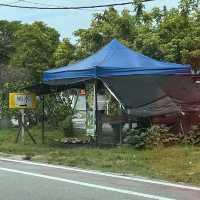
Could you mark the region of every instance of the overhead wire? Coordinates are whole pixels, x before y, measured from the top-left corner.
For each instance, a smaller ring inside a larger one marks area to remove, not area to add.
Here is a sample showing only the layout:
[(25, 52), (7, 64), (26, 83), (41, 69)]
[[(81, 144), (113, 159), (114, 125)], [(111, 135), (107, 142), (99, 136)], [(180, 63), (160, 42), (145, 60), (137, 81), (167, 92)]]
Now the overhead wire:
[[(12, 5), (13, 5), (20, 2), (19, 1), (19, 0), (16, 1), (8, 3)], [(5, 6), (1, 6), (0, 4), (0, 7), (4, 7)]]
[[(22, 3), (29, 4), (38, 5), (52, 7), (56, 7), (54, 6), (59, 7), (64, 7), (62, 6), (61, 6), (57, 4), (58, 5), (54, 4), (49, 4), (32, 1), (24, 0), (18, 0), (16, 1), (7, 3), (10, 5), (11, 3), (11, 5), (16, 4)], [(79, 9), (79, 11), (92, 11), (90, 10), (97, 12), (101, 12), (104, 10), (100, 9), (88, 9), (84, 8), (86, 9)], [(1, 4), (0, 2), (0, 7), (5, 7), (1, 5)]]
[[(46, 10), (76, 10), (87, 9), (104, 8), (108, 7), (121, 6), (132, 5), (133, 3), (133, 1), (129, 2), (115, 3), (105, 4), (89, 6), (78, 6), (58, 7), (59, 6), (55, 7), (41, 7), (37, 6), (15, 5), (10, 4), (0, 3), (0, 6), (15, 8), (25, 9), (29, 9)], [(141, 1), (142, 3), (146, 2), (155, 1), (153, 0), (143, 0)], [(24, 2), (28, 0), (20, 0), (18, 1), (22, 1)]]

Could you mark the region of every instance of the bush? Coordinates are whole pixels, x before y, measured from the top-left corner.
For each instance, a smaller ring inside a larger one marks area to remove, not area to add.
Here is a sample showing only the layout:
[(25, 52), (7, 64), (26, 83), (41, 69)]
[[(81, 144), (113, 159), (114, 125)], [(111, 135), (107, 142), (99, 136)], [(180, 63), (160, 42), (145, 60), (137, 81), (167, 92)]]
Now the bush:
[(58, 125), (63, 129), (64, 133), (64, 136), (67, 137), (71, 137), (73, 134), (73, 127), (72, 116), (70, 115), (68, 116), (67, 116), (65, 120), (64, 120)]
[(128, 133), (126, 139), (125, 137), (124, 142), (132, 145), (136, 148), (141, 148), (145, 147), (145, 142), (146, 136), (147, 138), (146, 132), (142, 131), (142, 129), (131, 129)]
[(165, 126), (152, 126), (146, 130), (147, 134), (147, 138), (146, 136), (145, 141), (146, 147), (152, 148), (155, 147), (166, 146), (170, 146), (174, 145), (181, 142), (180, 141), (179, 135), (175, 134), (170, 132), (170, 128)]
[(164, 146), (168, 146), (173, 145), (180, 142), (180, 137), (172, 133), (170, 133), (170, 129), (166, 127), (154, 126), (151, 127), (146, 129), (133, 129), (129, 131), (127, 136), (124, 141), (126, 143), (130, 144), (134, 146), (134, 148), (150, 148)]
[(193, 126), (189, 132), (183, 136), (183, 143), (186, 144), (195, 145), (199, 145), (200, 147), (200, 130), (198, 126)]

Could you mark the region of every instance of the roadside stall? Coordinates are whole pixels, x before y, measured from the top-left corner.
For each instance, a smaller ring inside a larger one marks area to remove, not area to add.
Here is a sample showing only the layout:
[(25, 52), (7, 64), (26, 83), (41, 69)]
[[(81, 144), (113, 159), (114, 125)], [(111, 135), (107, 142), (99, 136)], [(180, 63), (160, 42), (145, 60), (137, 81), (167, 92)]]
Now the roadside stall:
[[(192, 66), (158, 61), (133, 51), (114, 39), (95, 54), (79, 62), (55, 69), (45, 71), (43, 75), (43, 80), (45, 84), (55, 87), (61, 86), (66, 87), (83, 85), (86, 91), (87, 101), (87, 133), (94, 137), (97, 143), (103, 143), (102, 139), (103, 135), (109, 136), (110, 129), (116, 140), (113, 142), (118, 143), (122, 142), (123, 130), (127, 129), (135, 125), (134, 122), (136, 118), (145, 118), (173, 113), (180, 117), (187, 112), (200, 112), (200, 89), (198, 85), (194, 83), (191, 77), (191, 67)], [(111, 96), (110, 102), (114, 101), (110, 107), (113, 110), (109, 113), (106, 113), (106, 108), (103, 112), (98, 109), (98, 93), (104, 88), (104, 93), (108, 92)], [(115, 136), (118, 135), (117, 140)]]

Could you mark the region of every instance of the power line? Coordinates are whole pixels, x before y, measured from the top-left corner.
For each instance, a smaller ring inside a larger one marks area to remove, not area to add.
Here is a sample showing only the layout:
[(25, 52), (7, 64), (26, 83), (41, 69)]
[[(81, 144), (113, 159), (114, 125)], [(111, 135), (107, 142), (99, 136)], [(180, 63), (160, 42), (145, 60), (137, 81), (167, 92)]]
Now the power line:
[[(4, 4), (0, 3), (0, 6), (15, 8), (25, 9), (29, 9), (46, 10), (74, 10), (87, 9), (102, 8), (118, 6), (122, 6), (129, 5), (133, 4), (133, 2), (125, 2), (121, 3), (106, 4), (100, 5), (88, 6), (68, 7), (45, 7), (29, 6), (14, 5), (10, 4)], [(153, 1), (155, 0), (142, 0), (143, 4), (145, 2)]]
[[(13, 5), (19, 2), (19, 0), (18, 1), (10, 2), (11, 5)], [(0, 5), (0, 7), (4, 7), (2, 6)]]
[[(58, 5), (54, 4), (50, 4), (35, 2), (36, 1), (32, 2), (34, 1), (22, 0), (18, 0), (14, 2), (10, 2), (9, 5), (11, 4), (22, 3), (30, 4), (34, 5), (47, 6), (51, 8), (52, 7), (60, 7), (58, 8), (62, 7), (61, 8), (64, 6), (61, 6), (57, 4)], [(92, 10), (97, 12), (101, 12), (103, 10), (97, 9), (92, 9)], [(90, 10), (91, 12), (91, 9), (79, 9), (85, 11), (89, 11)], [(1, 4), (0, 6), (1, 8)]]
[[(28, 4), (36, 5), (43, 6), (47, 6), (51, 8), (52, 7), (60, 7), (58, 8), (62, 7), (60, 8), (64, 7), (57, 4), (51, 4), (41, 3), (33, 1), (25, 0), (17, 0), (19, 1), (15, 2), (16, 3), (22, 2)], [(103, 10), (99, 9), (88, 9), (84, 8), (86, 9), (80, 9), (78, 10), (87, 11), (91, 11), (92, 10), (96, 12), (100, 12)], [(12, 4), (14, 3), (10, 3), (8, 4)]]

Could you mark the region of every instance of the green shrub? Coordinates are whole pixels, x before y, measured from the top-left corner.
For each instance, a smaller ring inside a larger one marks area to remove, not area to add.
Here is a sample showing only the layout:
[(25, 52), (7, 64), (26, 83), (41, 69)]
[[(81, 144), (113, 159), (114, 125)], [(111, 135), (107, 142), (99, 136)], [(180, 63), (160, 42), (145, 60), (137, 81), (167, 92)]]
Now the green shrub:
[(73, 127), (72, 116), (70, 115), (66, 117), (64, 121), (63, 119), (62, 123), (61, 121), (59, 125), (63, 130), (64, 132), (64, 134), (65, 137), (69, 137), (73, 136)]
[(146, 136), (147, 138), (146, 132), (141, 129), (131, 129), (128, 133), (126, 139), (125, 137), (124, 142), (130, 144), (134, 146), (134, 148), (141, 148), (145, 147), (145, 142)]
[(197, 145), (199, 145), (200, 147), (200, 130), (198, 126), (193, 126), (190, 131), (186, 134), (182, 136), (182, 140), (184, 144)]
[(146, 129), (133, 129), (129, 131), (127, 136), (124, 141), (126, 143), (130, 144), (134, 146), (134, 148), (150, 148), (164, 146), (170, 146), (176, 144), (180, 142), (180, 140), (179, 136), (172, 133), (170, 133), (170, 129), (166, 127), (154, 126), (151, 127)]
[(179, 135), (175, 134), (170, 132), (170, 128), (165, 126), (160, 126), (156, 125), (151, 127), (146, 130), (147, 134), (147, 137), (145, 139), (145, 143), (146, 147), (152, 148), (154, 147), (167, 146), (171, 146), (176, 144), (180, 142), (180, 140)]

